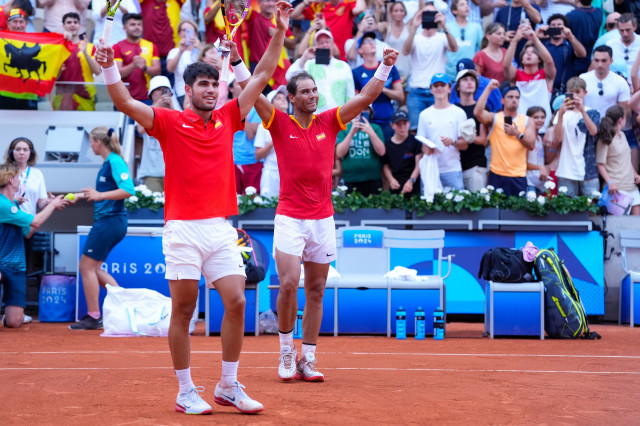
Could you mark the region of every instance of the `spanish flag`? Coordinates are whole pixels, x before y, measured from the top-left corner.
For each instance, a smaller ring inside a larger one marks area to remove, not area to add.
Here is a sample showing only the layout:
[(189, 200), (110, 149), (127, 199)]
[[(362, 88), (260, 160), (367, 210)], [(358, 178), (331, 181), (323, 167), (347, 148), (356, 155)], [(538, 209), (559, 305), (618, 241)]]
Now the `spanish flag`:
[(26, 33), (6, 31), (0, 31), (0, 95), (21, 99), (32, 99), (36, 96), (45, 96), (51, 92), (62, 65), (73, 49), (73, 43), (64, 39), (61, 34), (53, 33)]

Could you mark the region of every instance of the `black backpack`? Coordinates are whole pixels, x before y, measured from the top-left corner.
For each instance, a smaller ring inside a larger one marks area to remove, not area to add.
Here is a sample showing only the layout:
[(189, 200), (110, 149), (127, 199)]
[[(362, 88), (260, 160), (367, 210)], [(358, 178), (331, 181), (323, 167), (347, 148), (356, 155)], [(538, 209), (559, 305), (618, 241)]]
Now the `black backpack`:
[(516, 283), (533, 281), (532, 271), (533, 263), (524, 261), (522, 250), (506, 248), (497, 248), (486, 251), (482, 258), (478, 274), (478, 278), (482, 278), (488, 281), (507, 283)]
[[(238, 245), (242, 251), (242, 255), (245, 266), (246, 282), (249, 283), (258, 283), (265, 279), (266, 274), (264, 264), (262, 261), (260, 251), (257, 254), (250, 237), (243, 229), (236, 228), (238, 236)], [(244, 252), (243, 248), (252, 249)]]
[(586, 314), (577, 290), (574, 286), (570, 275), (564, 264), (553, 250), (543, 249), (536, 256), (534, 260), (535, 273), (539, 281), (543, 282), (545, 289), (545, 331), (549, 337), (556, 338), (575, 339), (579, 337), (586, 339), (600, 339), (600, 335), (595, 332), (590, 332)]

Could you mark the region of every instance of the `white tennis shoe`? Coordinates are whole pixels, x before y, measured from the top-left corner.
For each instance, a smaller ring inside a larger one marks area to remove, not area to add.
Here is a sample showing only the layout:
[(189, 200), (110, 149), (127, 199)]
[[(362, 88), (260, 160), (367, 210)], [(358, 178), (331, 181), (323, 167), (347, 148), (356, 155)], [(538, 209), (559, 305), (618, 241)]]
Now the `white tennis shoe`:
[(235, 406), (240, 411), (246, 414), (254, 414), (262, 411), (264, 408), (262, 404), (250, 398), (242, 389), (246, 387), (237, 381), (229, 388), (222, 388), (220, 381), (216, 387), (214, 393), (215, 398), (214, 402), (223, 406)]
[(182, 412), (186, 414), (190, 414), (199, 415), (212, 413), (212, 407), (200, 397), (199, 393), (204, 392), (205, 389), (202, 385), (197, 387), (193, 387), (189, 392), (179, 394), (176, 400), (175, 410), (178, 412)]
[(281, 348), (280, 353), (278, 373), (279, 377), (282, 381), (289, 381), (294, 379), (297, 371), (296, 366), (298, 360), (297, 357), (297, 353), (296, 349), (289, 346), (285, 346)]
[(314, 354), (311, 352), (307, 352), (301, 359), (297, 361), (297, 368), (296, 379), (301, 380), (313, 382), (324, 382), (324, 375), (318, 371), (315, 367), (317, 361)]

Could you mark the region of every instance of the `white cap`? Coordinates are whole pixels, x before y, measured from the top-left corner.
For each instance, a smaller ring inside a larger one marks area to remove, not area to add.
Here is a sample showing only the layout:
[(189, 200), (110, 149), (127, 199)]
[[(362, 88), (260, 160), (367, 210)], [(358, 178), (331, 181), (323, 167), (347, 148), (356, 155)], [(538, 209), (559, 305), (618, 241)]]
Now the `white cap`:
[(273, 100), (278, 93), (284, 94), (286, 98), (288, 94), (287, 89), (285, 85), (280, 85), (277, 89), (273, 90), (267, 94), (267, 98), (269, 102), (273, 102)]
[(151, 79), (149, 85), (148, 96), (150, 96), (153, 91), (161, 87), (165, 87), (171, 90), (171, 87), (169, 79), (165, 76), (159, 75), (160, 76), (156, 76)]
[(321, 29), (317, 31), (316, 32), (314, 36), (314, 44), (317, 44), (317, 40), (320, 35), (325, 35), (332, 39), (333, 41), (333, 36), (331, 32), (325, 29)]

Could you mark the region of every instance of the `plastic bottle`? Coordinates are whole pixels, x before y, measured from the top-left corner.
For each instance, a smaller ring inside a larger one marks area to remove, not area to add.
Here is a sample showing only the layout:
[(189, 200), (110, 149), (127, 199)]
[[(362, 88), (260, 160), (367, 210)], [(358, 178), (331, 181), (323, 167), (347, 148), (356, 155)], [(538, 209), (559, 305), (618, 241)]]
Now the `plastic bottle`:
[(396, 312), (396, 339), (406, 339), (406, 311), (400, 306)]
[(433, 336), (435, 340), (443, 340), (444, 336), (444, 312), (439, 308), (434, 310)]
[(303, 339), (302, 322), (303, 314), (303, 310), (299, 309), (297, 311), (297, 315), (293, 331), (293, 338), (298, 339)]
[(415, 312), (415, 340), (425, 340), (425, 314), (424, 310), (419, 306)]

